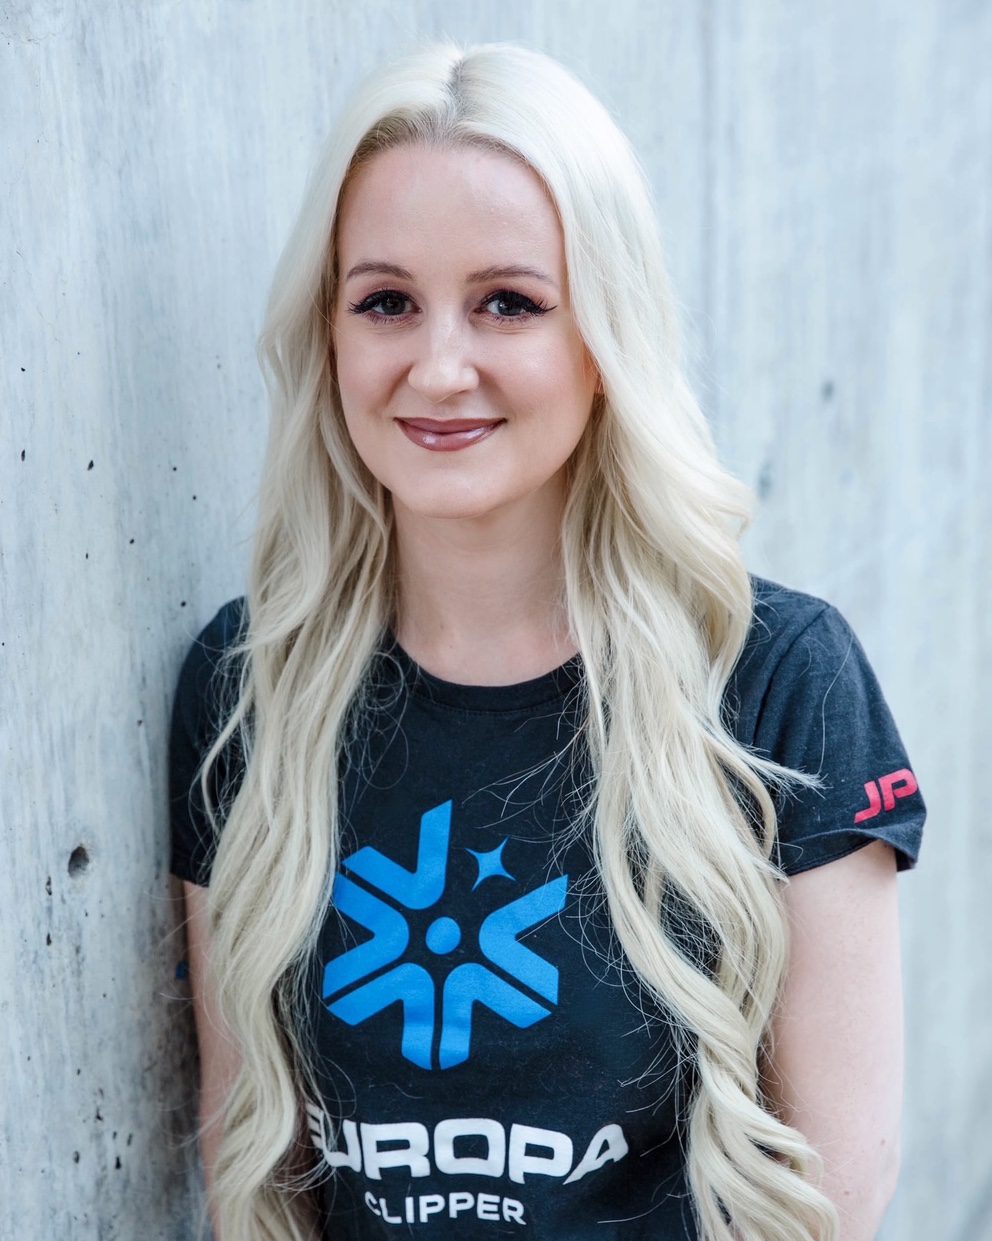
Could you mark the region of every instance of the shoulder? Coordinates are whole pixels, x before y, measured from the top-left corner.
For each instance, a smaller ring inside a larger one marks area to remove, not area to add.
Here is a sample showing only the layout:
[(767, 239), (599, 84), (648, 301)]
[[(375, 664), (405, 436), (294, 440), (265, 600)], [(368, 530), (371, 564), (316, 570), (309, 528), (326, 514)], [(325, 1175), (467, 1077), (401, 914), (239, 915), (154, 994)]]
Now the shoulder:
[(203, 655), (218, 657), (232, 648), (242, 638), (247, 621), (247, 601), (245, 596), (238, 596), (222, 605), (211, 620), (202, 628), (193, 643), (193, 649), (199, 649)]
[(835, 859), (872, 840), (881, 838), (896, 848), (899, 870), (916, 864), (925, 808), (906, 750), (871, 663), (852, 628), (837, 608), (820, 598), (754, 578), (754, 607), (750, 631), (726, 690), (725, 721), (741, 744), (784, 768), (816, 777), (817, 787), (783, 789), (778, 800), (778, 840), (784, 872), (794, 874)]
[(205, 726), (214, 712), (210, 707), (218, 707), (226, 696), (221, 694), (222, 687), (230, 680), (238, 681), (237, 669), (231, 667), (230, 656), (246, 632), (247, 624), (247, 603), (243, 595), (225, 603), (199, 632), (188, 648), (179, 674), (175, 702), (175, 712), (193, 736), (203, 738)]
[(247, 626), (247, 599), (243, 596), (239, 596), (223, 604), (208, 623), (202, 628), (190, 645), (185, 661), (199, 667), (214, 667), (220, 664), (243, 637)]
[(813, 636), (842, 619), (834, 606), (822, 598), (755, 575), (751, 576), (754, 603), (748, 636), (737, 666), (739, 671), (749, 667), (776, 662), (795, 642), (813, 629)]
[[(240, 690), (240, 663), (233, 656), (244, 633), (247, 613), (243, 597), (226, 602), (190, 644), (179, 674), (173, 703), (169, 740), (169, 777), (171, 828), (171, 872), (192, 884), (208, 884), (215, 846), (214, 829), (200, 783), (204, 761), (236, 703)], [(239, 736), (234, 732), (206, 777), (212, 806), (216, 807), (244, 769)]]
[(745, 643), (726, 687), (725, 700), (728, 713), (740, 740), (752, 744), (760, 715), (773, 682), (831, 674), (849, 654), (856, 639), (847, 621), (831, 603), (817, 596), (785, 586), (769, 579), (752, 575), (753, 610)]

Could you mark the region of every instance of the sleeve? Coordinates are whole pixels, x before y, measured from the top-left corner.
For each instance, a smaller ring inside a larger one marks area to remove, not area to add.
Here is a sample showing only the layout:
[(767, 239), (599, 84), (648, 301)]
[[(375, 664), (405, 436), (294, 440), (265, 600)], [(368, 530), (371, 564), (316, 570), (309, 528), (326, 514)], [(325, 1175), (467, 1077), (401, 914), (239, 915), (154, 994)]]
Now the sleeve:
[(819, 790), (794, 785), (778, 799), (778, 843), (774, 859), (789, 876), (840, 858), (877, 839), (893, 846), (899, 871), (914, 867), (918, 858), (926, 809), (900, 735), (863, 648), (844, 617), (829, 604), (793, 639), (771, 676), (755, 729), (756, 748), (782, 765), (820, 776), (824, 786)]
[[(240, 626), (240, 600), (224, 606), (191, 644), (179, 674), (172, 709), (168, 759), (170, 816), (170, 872), (180, 878), (204, 886), (208, 885), (217, 843), (205, 808), (200, 782), (200, 768), (236, 700), (238, 672), (223, 660), (227, 650), (237, 639)], [(223, 749), (208, 777), (208, 791), (214, 807), (234, 796), (243, 766), (237, 734)]]

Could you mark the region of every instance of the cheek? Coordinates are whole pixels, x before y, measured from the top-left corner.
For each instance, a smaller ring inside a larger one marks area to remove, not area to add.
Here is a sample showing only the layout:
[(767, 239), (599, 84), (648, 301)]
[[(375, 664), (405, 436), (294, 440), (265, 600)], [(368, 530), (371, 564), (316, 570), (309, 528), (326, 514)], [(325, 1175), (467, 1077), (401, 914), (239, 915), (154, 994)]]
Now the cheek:
[(594, 391), (595, 371), (587, 350), (577, 332), (572, 328), (554, 338), (550, 349), (544, 351), (545, 366), (549, 380), (553, 377), (553, 383), (564, 398), (578, 399), (581, 394)]
[(553, 352), (545, 354), (538, 371), (540, 377), (537, 382), (542, 404), (549, 412), (553, 410), (557, 415), (554, 422), (561, 439), (578, 438), (588, 421), (595, 392), (595, 374), (590, 368), (584, 348), (572, 340), (558, 342)]
[(370, 458), (373, 445), (369, 438), (370, 427), (367, 412), (376, 406), (375, 371), (362, 350), (346, 339), (337, 341), (335, 360), (335, 376), (346, 432), (359, 456), (370, 470), (374, 464)]
[(374, 399), (392, 380), (396, 365), (394, 358), (396, 351), (388, 338), (362, 329), (367, 325), (355, 323), (353, 316), (346, 312), (334, 319), (335, 364), (337, 381), (344, 401), (346, 394), (356, 403), (360, 405)]
[(363, 395), (367, 393), (374, 373), (364, 351), (343, 334), (338, 341), (336, 360), (336, 371), (337, 381), (346, 414), (351, 406), (361, 402)]

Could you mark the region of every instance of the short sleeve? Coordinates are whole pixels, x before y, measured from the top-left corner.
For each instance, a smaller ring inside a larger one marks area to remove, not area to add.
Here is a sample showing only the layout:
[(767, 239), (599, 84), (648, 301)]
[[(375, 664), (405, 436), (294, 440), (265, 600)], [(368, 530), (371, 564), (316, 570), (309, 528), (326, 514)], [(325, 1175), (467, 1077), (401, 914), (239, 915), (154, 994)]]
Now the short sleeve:
[[(217, 843), (207, 814), (200, 783), (200, 768), (236, 701), (239, 672), (223, 657), (239, 638), (243, 619), (243, 600), (236, 600), (224, 605), (191, 645), (180, 670), (173, 702), (169, 744), (170, 872), (180, 878), (204, 886), (208, 885)], [(209, 772), (207, 787), (213, 806), (230, 799), (243, 769), (242, 754), (236, 733)]]
[(771, 675), (756, 723), (754, 743), (759, 752), (788, 767), (821, 777), (823, 788), (816, 790), (794, 785), (779, 799), (777, 856), (772, 857), (789, 876), (840, 858), (877, 839), (894, 847), (898, 871), (912, 868), (918, 859), (926, 811), (923, 799), (896, 725), (865, 652), (846, 620), (833, 606), (825, 605), (791, 642)]

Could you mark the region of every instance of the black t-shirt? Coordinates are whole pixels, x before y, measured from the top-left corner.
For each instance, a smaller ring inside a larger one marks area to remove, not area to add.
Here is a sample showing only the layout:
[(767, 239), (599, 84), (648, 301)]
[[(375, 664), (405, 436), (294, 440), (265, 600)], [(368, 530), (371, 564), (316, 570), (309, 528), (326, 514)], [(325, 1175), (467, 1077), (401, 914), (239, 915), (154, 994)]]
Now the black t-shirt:
[[(306, 1032), (322, 1098), (307, 1104), (314, 1144), (329, 1173), (324, 1193), (329, 1236), (367, 1239), (415, 1235), (508, 1238), (527, 1225), (538, 1238), (693, 1241), (696, 1235), (685, 1172), (685, 1111), (695, 1078), (691, 1058), (679, 1058), (665, 1015), (641, 992), (613, 937), (587, 839), (574, 830), (574, 770), (568, 765), (583, 672), (579, 656), (534, 681), (498, 687), (452, 685), (419, 669), (388, 633), (373, 665), (374, 710), (341, 767), (341, 863), (307, 982)], [(861, 646), (838, 610), (814, 597), (756, 578), (754, 621), (724, 698), (726, 719), (738, 740), (787, 766), (821, 775), (822, 790), (794, 789), (779, 801), (777, 861), (789, 876), (833, 860), (879, 838), (892, 844), (900, 871), (917, 860), (925, 809), (898, 732)], [(217, 661), (244, 621), (243, 600), (224, 606), (191, 647), (179, 678), (171, 739), (172, 872), (194, 882), (207, 883), (213, 851), (194, 775), (217, 726)]]

